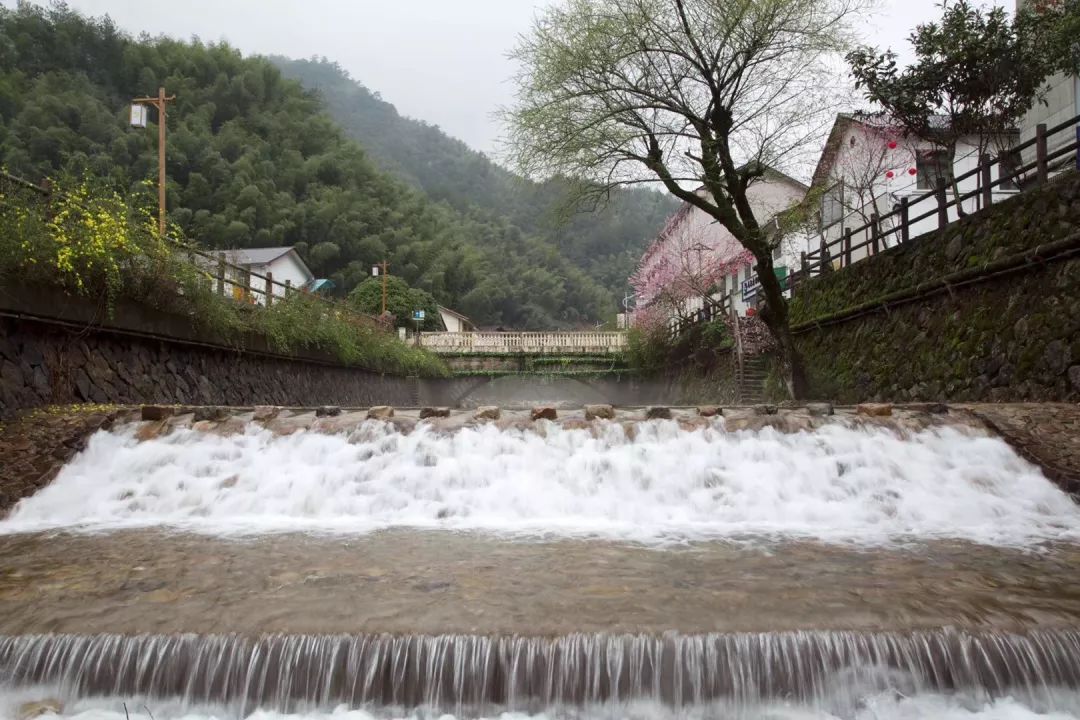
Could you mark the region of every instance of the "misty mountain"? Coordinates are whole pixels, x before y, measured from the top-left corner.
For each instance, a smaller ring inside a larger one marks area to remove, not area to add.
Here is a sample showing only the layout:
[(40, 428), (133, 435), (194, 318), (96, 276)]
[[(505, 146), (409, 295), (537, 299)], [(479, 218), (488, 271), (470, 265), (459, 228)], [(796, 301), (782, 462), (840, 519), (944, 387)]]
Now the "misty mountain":
[(379, 166), (399, 177), (438, 201), (444, 201), (459, 211), (507, 221), (526, 235), (538, 236), (557, 247), (561, 254), (609, 291), (620, 298), (643, 250), (661, 229), (667, 217), (676, 209), (678, 202), (665, 193), (639, 188), (616, 190), (605, 208), (568, 215), (565, 209), (569, 185), (564, 181), (530, 182), (509, 171), (437, 127), (399, 114), (394, 106), (353, 78), (337, 64), (325, 59), (299, 60), (271, 57), (286, 76), (300, 81), (304, 87), (317, 93), (330, 114), (350, 138), (360, 143)]

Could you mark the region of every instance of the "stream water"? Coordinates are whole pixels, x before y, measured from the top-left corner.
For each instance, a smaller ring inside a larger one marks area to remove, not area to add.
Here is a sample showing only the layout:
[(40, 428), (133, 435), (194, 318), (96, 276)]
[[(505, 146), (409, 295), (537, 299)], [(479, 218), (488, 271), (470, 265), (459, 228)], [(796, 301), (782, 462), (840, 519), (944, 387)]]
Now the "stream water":
[(0, 717), (16, 717), (29, 701), (56, 700), (64, 718), (212, 718), (616, 718), (1080, 718), (1080, 507), (1001, 441), (969, 428), (947, 425), (918, 431), (837, 422), (805, 433), (730, 431), (718, 420), (691, 430), (673, 421), (523, 428), (482, 425), (446, 431), (422, 425), (410, 432), (371, 420), (339, 432), (280, 435), (251, 422), (240, 432), (204, 432), (182, 427), (155, 438), (134, 425), (98, 434), (53, 482), (0, 520)]

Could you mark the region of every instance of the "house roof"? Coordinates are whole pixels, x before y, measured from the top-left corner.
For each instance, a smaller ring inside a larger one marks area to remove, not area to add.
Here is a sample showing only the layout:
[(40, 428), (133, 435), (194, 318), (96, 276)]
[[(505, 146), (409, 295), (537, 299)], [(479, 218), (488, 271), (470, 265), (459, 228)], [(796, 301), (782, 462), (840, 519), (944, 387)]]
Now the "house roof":
[(211, 251), (211, 255), (222, 258), (226, 262), (232, 265), (247, 268), (269, 264), (291, 253), (295, 260), (309, 280), (315, 280), (314, 274), (293, 247), (273, 247), (269, 248), (251, 248), (220, 250)]
[(247, 248), (215, 251), (228, 262), (237, 265), (258, 265), (267, 264), (291, 252), (295, 252), (293, 247), (272, 247), (268, 248)]
[(852, 113), (838, 113), (830, 132), (811, 179), (811, 187), (817, 187), (828, 180), (842, 141), (847, 129), (853, 124), (859, 122)]
[(787, 182), (797, 187), (805, 192), (809, 190), (809, 186), (806, 184), (785, 173), (765, 164), (764, 169), (765, 175), (772, 175), (783, 181)]
[(438, 304), (437, 308), (440, 314), (446, 314), (455, 317), (469, 325), (475, 327), (475, 324), (466, 316), (458, 312), (444, 306)]

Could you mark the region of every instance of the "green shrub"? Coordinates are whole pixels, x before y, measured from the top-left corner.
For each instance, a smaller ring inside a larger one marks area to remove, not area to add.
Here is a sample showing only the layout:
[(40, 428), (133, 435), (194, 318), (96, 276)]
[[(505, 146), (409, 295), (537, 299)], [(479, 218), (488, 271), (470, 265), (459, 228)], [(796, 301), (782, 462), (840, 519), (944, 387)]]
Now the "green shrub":
[[(60, 180), (49, 197), (9, 180), (0, 185), (0, 278), (17, 277), (20, 281), (56, 285), (70, 293), (102, 301), (110, 309), (122, 298), (188, 317), (199, 330), (239, 347), (252, 334), (264, 336), (272, 349), (286, 354), (310, 349), (330, 354), (345, 364), (374, 371), (408, 375), (447, 376), (450, 371), (435, 354), (403, 344), (395, 335), (375, 326), (343, 305), (332, 304), (298, 291), (267, 306), (240, 303), (217, 292), (215, 278), (194, 260), (196, 248), (171, 240), (162, 240), (146, 197), (127, 200), (111, 190), (86, 179), (76, 181)], [(170, 237), (180, 237), (177, 231), (170, 228)]]
[(672, 350), (666, 328), (662, 326), (648, 328), (631, 328), (628, 332), (626, 357), (628, 365), (632, 368), (648, 372), (659, 370), (665, 367), (669, 362)]

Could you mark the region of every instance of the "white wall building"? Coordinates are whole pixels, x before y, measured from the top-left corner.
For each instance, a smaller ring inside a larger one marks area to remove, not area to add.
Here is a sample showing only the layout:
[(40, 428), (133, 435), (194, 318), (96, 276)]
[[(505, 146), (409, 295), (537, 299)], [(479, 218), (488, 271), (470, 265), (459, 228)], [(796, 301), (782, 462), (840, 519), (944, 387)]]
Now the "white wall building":
[(439, 305), (438, 310), (444, 326), (447, 332), (470, 332), (476, 329), (475, 324), (467, 317), (449, 308)]
[[(1016, 134), (993, 138), (980, 144), (979, 138), (972, 136), (959, 140), (951, 168), (945, 151), (932, 141), (907, 135), (874, 114), (838, 114), (812, 179), (811, 187), (822, 192), (820, 215), (820, 237), (831, 244), (841, 239), (847, 229), (858, 229), (868, 224), (873, 214), (883, 217), (899, 207), (902, 197), (911, 203), (934, 190), (938, 178), (958, 178), (975, 169), (984, 155), (996, 160), (991, 170), (992, 182), (1010, 175), (1021, 162), (1011, 148), (1015, 146)], [(938, 228), (937, 202), (931, 198), (910, 206), (909, 236), (913, 238)], [(883, 220), (880, 226), (882, 233), (894, 231), (882, 240), (882, 248), (899, 243), (898, 218)], [(997, 203), (1018, 192), (1013, 182), (993, 187), (992, 202)], [(964, 195), (981, 187), (979, 173), (958, 183), (959, 192)], [(963, 202), (963, 209), (969, 213), (979, 210), (983, 201), (980, 194)], [(870, 238), (869, 229), (853, 234), (853, 246)], [(869, 247), (852, 252), (853, 262), (867, 256)], [(959, 211), (953, 206), (949, 210), (949, 222), (959, 218)], [(837, 245), (830, 248), (834, 263), (839, 263)], [(947, 199), (953, 200), (953, 185), (949, 182)], [(928, 212), (930, 217), (915, 221)]]
[[(286, 283), (296, 290), (314, 290), (316, 278), (293, 247), (273, 247), (214, 251), (212, 254), (223, 259), (227, 263), (238, 268), (226, 266), (226, 278), (241, 285), (245, 285), (247, 272), (264, 276), (272, 272), (274, 283), (273, 293), (275, 297), (284, 297)], [(265, 281), (258, 278), (251, 278), (252, 300), (259, 304), (265, 304)], [(226, 283), (225, 294), (242, 301), (244, 293), (242, 288)]]
[[(1025, 116), (1020, 128), (1021, 136), (1025, 141), (1035, 136), (1037, 126), (1045, 123), (1049, 130), (1080, 115), (1080, 77), (1059, 74), (1049, 79), (1045, 88), (1045, 95), (1042, 101), (1037, 101), (1033, 107)], [(1076, 134), (1067, 132), (1062, 132), (1049, 136), (1048, 141), (1048, 150), (1051, 154), (1056, 149), (1070, 143), (1076, 139)], [(1034, 162), (1035, 152), (1032, 147), (1023, 153), (1025, 163)], [(1017, 0), (1016, 5), (1017, 10), (1027, 5), (1027, 0)], [(1071, 156), (1067, 162), (1072, 163)]]
[[(741, 316), (756, 305), (757, 284), (751, 256), (729, 232), (709, 215), (689, 203), (684, 203), (668, 221), (664, 228), (645, 252), (631, 281), (635, 291), (635, 318), (640, 321), (645, 313), (662, 308), (669, 321), (698, 310), (705, 304), (704, 297), (720, 298), (732, 292), (735, 309)], [(756, 217), (763, 225), (771, 224), (776, 216), (801, 201), (808, 189), (804, 184), (778, 171), (766, 169), (765, 175), (749, 186), (748, 196)], [(807, 238), (786, 237), (774, 253), (777, 272), (785, 276), (798, 267), (800, 255), (807, 247)]]

